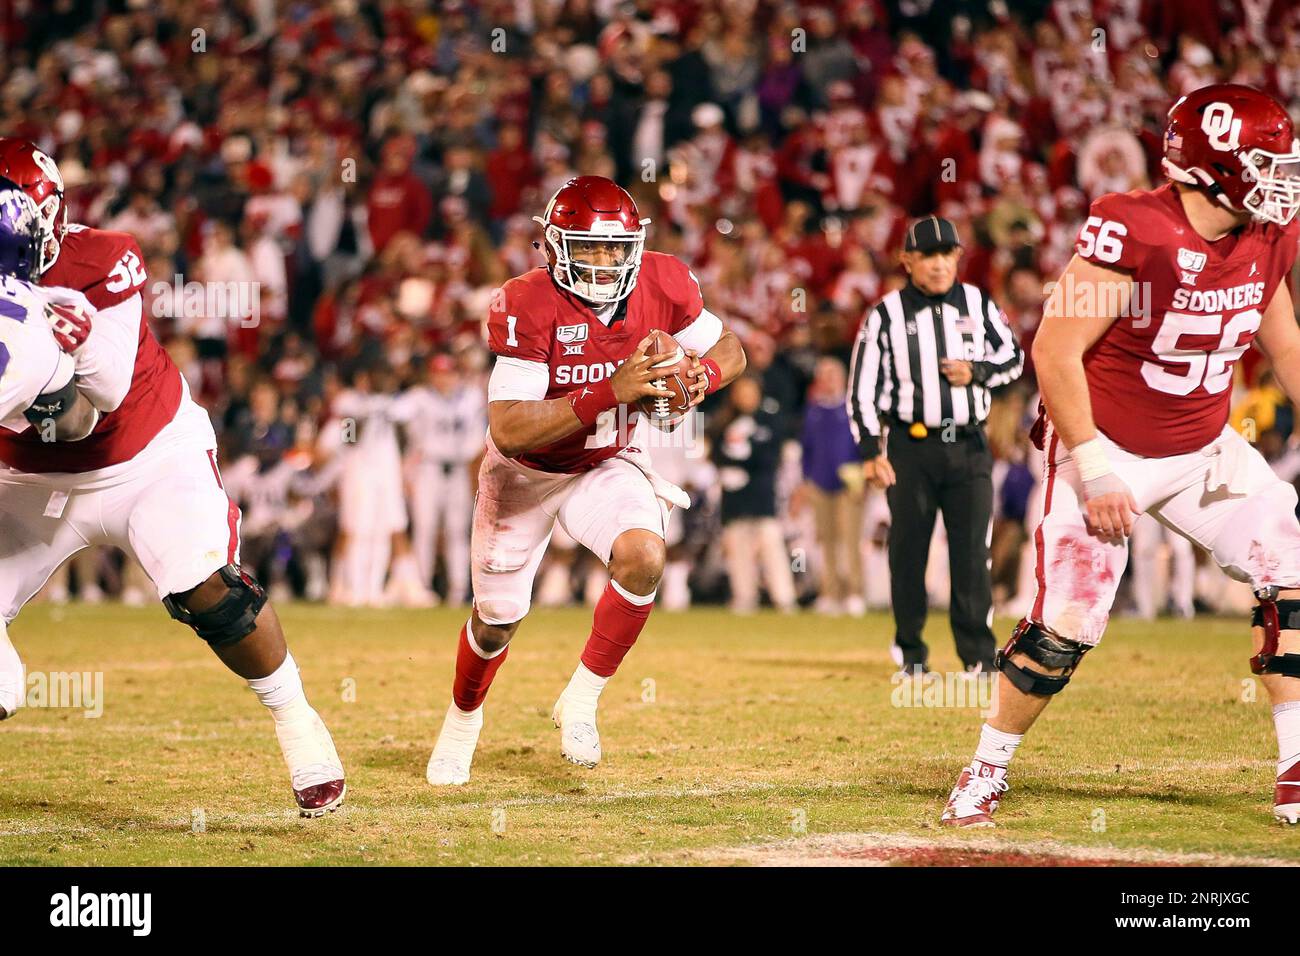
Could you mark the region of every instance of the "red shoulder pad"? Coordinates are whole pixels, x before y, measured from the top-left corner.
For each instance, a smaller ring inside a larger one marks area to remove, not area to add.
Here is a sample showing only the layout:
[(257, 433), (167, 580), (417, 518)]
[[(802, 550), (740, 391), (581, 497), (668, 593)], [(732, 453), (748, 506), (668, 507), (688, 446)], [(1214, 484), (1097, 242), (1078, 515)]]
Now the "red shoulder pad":
[(1080, 257), (1097, 264), (1132, 271), (1140, 267), (1152, 250), (1176, 242), (1168, 209), (1149, 192), (1134, 191), (1127, 193), (1112, 193), (1100, 197), (1091, 204), (1089, 217), (1080, 230), (1075, 246)]
[(669, 332), (676, 333), (692, 323), (698, 318), (704, 307), (698, 279), (685, 264), (675, 257), (667, 254), (647, 251), (643, 255), (641, 270), (638, 283), (648, 280), (649, 290), (664, 297), (670, 305), (671, 320)]
[(41, 277), (41, 284), (72, 288), (84, 293), (96, 309), (105, 309), (120, 303), (143, 291), (147, 277), (143, 255), (136, 240), (130, 234), (72, 226), (65, 235), (56, 263)]
[(555, 311), (554, 298), (556, 294), (545, 269), (537, 269), (509, 281), (493, 292), (489, 306), (488, 329), (489, 348), (495, 355), (545, 363), (549, 357), (549, 335)]

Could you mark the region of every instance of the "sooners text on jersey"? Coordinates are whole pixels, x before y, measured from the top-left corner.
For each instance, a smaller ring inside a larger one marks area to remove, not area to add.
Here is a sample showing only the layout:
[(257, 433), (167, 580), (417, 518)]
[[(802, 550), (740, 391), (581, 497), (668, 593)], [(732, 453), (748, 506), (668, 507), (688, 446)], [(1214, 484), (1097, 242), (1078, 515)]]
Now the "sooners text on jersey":
[[(128, 394), (117, 409), (103, 416), (92, 435), (76, 443), (44, 443), (36, 429), (0, 436), (0, 461), (18, 470), (35, 473), (92, 471), (132, 459), (176, 416), (182, 393), (181, 374), (153, 335), (142, 309), (133, 375)], [(143, 257), (135, 239), (127, 233), (106, 231), (71, 225), (63, 238), (58, 258), (41, 279), (41, 285), (67, 287), (83, 292), (98, 311), (116, 306), (140, 294), (146, 280)]]
[(1127, 450), (1150, 458), (1189, 453), (1211, 443), (1227, 422), (1234, 365), (1254, 339), (1265, 309), (1295, 260), (1300, 221), (1285, 227), (1256, 221), (1212, 243), (1200, 237), (1189, 224), (1174, 186), (1167, 184), (1154, 190), (1105, 195), (1096, 200), (1076, 242), (1076, 252), (1088, 261), (1129, 271), (1135, 284), (1132, 314), (1116, 320), (1083, 359), (1097, 429)]
[[(670, 255), (645, 251), (634, 290), (619, 305), (608, 328), (581, 299), (557, 287), (544, 266), (506, 282), (488, 317), (489, 346), (496, 355), (547, 364), (550, 377), (546, 400), (562, 397), (578, 387), (609, 378), (651, 330), (658, 329), (673, 335), (690, 325), (701, 313), (703, 305), (698, 283), (684, 264)], [(580, 473), (617, 454), (625, 445), (632, 428), (619, 429), (620, 408), (604, 412), (592, 427), (578, 431), (556, 442), (518, 456), (519, 463), (547, 472)], [(630, 407), (622, 413), (624, 422), (634, 423), (636, 412)]]

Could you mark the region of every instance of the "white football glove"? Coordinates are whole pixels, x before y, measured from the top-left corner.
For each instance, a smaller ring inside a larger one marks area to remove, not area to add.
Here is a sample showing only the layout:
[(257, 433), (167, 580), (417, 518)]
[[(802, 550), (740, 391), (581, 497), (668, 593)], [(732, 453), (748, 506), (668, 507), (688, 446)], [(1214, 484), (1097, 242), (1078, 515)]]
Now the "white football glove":
[(84, 294), (76, 290), (60, 287), (42, 287), (41, 291), (46, 301), (45, 316), (62, 352), (72, 355), (83, 345), (91, 333), (93, 317), (96, 311)]

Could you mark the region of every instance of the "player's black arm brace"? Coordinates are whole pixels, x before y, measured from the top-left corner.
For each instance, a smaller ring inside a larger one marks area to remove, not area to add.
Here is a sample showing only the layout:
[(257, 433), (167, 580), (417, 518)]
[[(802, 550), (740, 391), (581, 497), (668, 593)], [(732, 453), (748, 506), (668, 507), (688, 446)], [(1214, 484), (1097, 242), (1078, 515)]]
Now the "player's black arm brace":
[(74, 376), (62, 387), (40, 395), (24, 413), (25, 418), (41, 433), (43, 440), (69, 442), (84, 439), (92, 432), (99, 420), (100, 413), (76, 387), (76, 380)]

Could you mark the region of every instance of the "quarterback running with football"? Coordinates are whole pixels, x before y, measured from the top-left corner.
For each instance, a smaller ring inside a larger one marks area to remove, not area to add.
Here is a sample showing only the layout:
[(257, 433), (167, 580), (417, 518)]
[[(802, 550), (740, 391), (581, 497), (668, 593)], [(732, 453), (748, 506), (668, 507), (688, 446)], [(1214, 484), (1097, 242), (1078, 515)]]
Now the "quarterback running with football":
[(1154, 190), (1102, 196), (1094, 202), (1076, 243), (1076, 254), (1050, 297), (1033, 348), (1046, 414), (1040, 436), (1046, 451), (1043, 517), (1035, 534), (1038, 588), (1031, 612), (996, 658), (1000, 673), (996, 703), (971, 764), (962, 771), (941, 818), (949, 826), (988, 826), (1007, 786), (1007, 766), (1027, 730), (1056, 693), (1065, 687), (1084, 655), (1100, 641), (1128, 555), (1127, 539), (1137, 514), (1148, 513), (1207, 552), (1229, 576), (1250, 584), (1256, 595), (1251, 665), (1270, 695), (1279, 747), (1273, 814), (1289, 824), (1300, 820), (1300, 536), (1296, 493), (1227, 422), (1234, 364), (1253, 342), (1260, 347), (1293, 403), (1300, 403), (1300, 337), (1287, 280), (1296, 256), (1300, 194), (1300, 147), (1285, 109), (1268, 95), (1241, 85), (1212, 85), (1187, 94), (1169, 111), (1163, 165), (1170, 182)]
[(30, 258), (9, 265), (10, 274), (38, 285), (37, 291), (60, 307), (49, 315), (58, 343), (74, 365), (76, 391), (93, 405), (98, 417), (92, 433), (76, 442), (48, 441), (43, 431), (20, 418), (0, 422), (0, 663), (0, 720), (13, 715), (23, 701), (23, 665), (6, 635), (7, 626), (66, 558), (91, 544), (112, 544), (141, 562), (171, 616), (193, 628), (229, 669), (245, 680), (272, 715), (298, 808), (302, 816), (319, 816), (338, 807), (345, 795), (344, 773), (327, 728), (307, 700), (297, 668), (263, 588), (239, 565), (239, 508), (226, 496), (217, 464), (215, 436), (207, 413), (190, 398), (187, 384), (149, 328), (141, 293), (146, 278), (140, 249), (130, 235), (67, 224), (62, 178), (52, 158), (24, 140), (0, 138), (0, 174), (15, 183), (35, 207)]
[(671, 360), (674, 352), (648, 352), (658, 331), (672, 336), (689, 357), (691, 405), (741, 374), (746, 363), (739, 340), (704, 308), (696, 277), (673, 256), (644, 251), (646, 226), (629, 194), (607, 178), (583, 175), (561, 186), (539, 219), (547, 264), (507, 282), (494, 298), (488, 320), (489, 345), (496, 358), (488, 387), (489, 423), (487, 446), (480, 470), (471, 541), (473, 613), (460, 633), (451, 703), (426, 770), (431, 785), (466, 784), (483, 720), (483, 700), (518, 627), (529, 610), (534, 578), (556, 523), (608, 566), (611, 579), (595, 607), (593, 625), (575, 672), (552, 710), (565, 760), (593, 768), (602, 757), (595, 715), (600, 693), (638, 637), (650, 613), (665, 562), (665, 523), (670, 506), (688, 506), (686, 494), (657, 475), (635, 441), (638, 401), (670, 395), (653, 383), (663, 374), (652, 367)]

